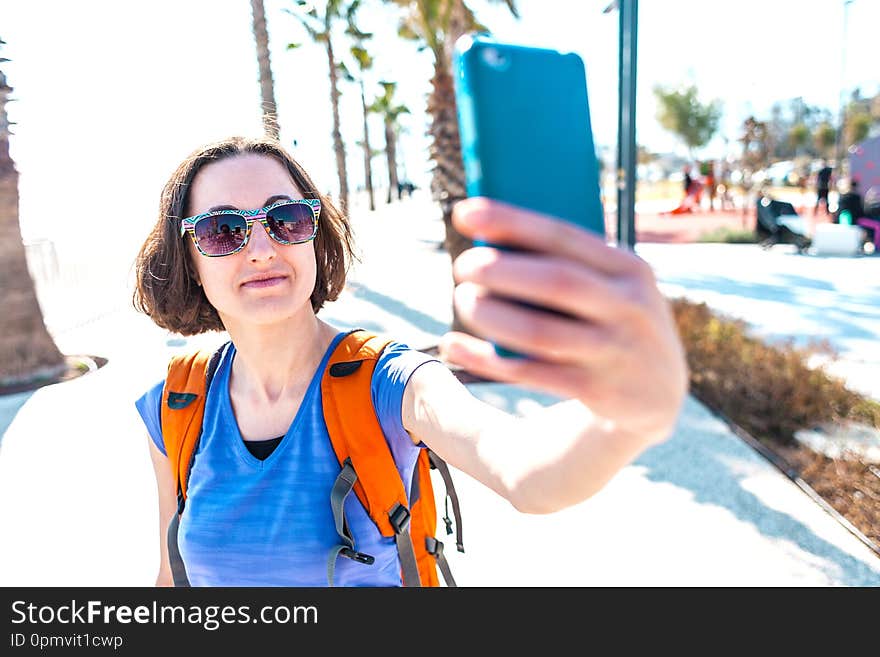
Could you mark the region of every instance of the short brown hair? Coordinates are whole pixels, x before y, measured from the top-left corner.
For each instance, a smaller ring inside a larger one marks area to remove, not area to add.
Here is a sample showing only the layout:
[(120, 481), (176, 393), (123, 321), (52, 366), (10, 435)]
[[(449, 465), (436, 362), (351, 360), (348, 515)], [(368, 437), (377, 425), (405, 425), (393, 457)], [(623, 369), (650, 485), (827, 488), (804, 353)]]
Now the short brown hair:
[(186, 215), (191, 184), (202, 167), (209, 163), (242, 154), (258, 154), (273, 157), (286, 167), (293, 181), (305, 198), (315, 198), (321, 201), (319, 228), (314, 244), (317, 268), (316, 284), (309, 300), (316, 314), (326, 301), (334, 301), (344, 287), (347, 273), (354, 254), (352, 234), (348, 218), (318, 191), (308, 174), (277, 141), (266, 138), (232, 137), (202, 146), (194, 151), (179, 165), (165, 185), (161, 196), (158, 220), (139, 251), (135, 263), (136, 285), (133, 298), (135, 308), (149, 316), (158, 326), (183, 335), (192, 335), (212, 331), (225, 330), (219, 315), (198, 284), (187, 243), (180, 235), (180, 222)]

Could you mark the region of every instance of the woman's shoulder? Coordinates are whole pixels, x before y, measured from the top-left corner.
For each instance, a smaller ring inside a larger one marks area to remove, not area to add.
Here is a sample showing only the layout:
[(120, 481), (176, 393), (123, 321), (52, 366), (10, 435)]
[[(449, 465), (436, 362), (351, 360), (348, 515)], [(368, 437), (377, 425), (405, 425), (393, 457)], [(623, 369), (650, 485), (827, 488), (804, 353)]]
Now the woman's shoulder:
[(370, 338), (376, 338), (381, 346), (376, 357), (380, 360), (402, 357), (414, 357), (421, 356), (436, 359), (436, 347), (419, 348), (414, 347), (406, 340), (387, 331), (366, 329), (361, 327), (355, 327), (344, 329), (334, 328), (332, 338), (329, 342), (329, 346), (335, 348), (339, 347), (343, 341), (349, 338), (357, 339), (359, 333), (362, 340), (364, 335)]
[(432, 354), (427, 350), (419, 349), (412, 346), (406, 341), (388, 337), (389, 340), (377, 357), (373, 377), (374, 394), (382, 389), (393, 389), (400, 396), (413, 374), (425, 364), (440, 361), (436, 354)]
[(414, 368), (424, 363), (434, 361), (440, 362), (436, 353), (432, 353), (431, 348), (419, 348), (412, 346), (409, 342), (391, 338), (387, 338), (389, 340), (382, 351), (379, 355), (377, 361), (377, 369), (382, 366), (393, 362), (399, 365), (404, 362), (407, 367)]

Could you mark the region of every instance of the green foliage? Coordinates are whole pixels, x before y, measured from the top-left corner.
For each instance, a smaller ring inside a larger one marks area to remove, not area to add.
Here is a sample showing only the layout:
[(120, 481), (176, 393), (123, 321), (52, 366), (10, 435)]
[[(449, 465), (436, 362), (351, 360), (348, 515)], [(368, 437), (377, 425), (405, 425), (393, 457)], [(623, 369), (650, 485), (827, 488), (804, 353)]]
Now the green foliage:
[[(344, 6), (343, 0), (327, 0), (323, 5), (323, 9), (320, 13), (314, 3), (303, 0), (296, 0), (294, 8), (290, 9), (285, 8), (283, 11), (296, 18), (314, 42), (325, 42), (330, 38), (332, 26), (335, 20), (343, 17), (343, 13), (347, 14), (349, 8)], [(354, 1), (359, 5), (359, 0)], [(289, 44), (289, 50), (293, 44)]]
[(818, 126), (814, 136), (815, 144), (820, 153), (825, 156), (830, 155), (831, 151), (834, 147), (836, 143), (837, 133), (836, 129), (828, 122), (824, 122)]
[(661, 126), (678, 136), (691, 152), (707, 144), (717, 132), (722, 112), (721, 102), (717, 99), (705, 104), (699, 101), (697, 86), (690, 85), (681, 89), (668, 89), (659, 85), (654, 88), (654, 93), (658, 103), (657, 117)]
[(873, 121), (870, 115), (866, 112), (857, 112), (846, 119), (846, 130), (847, 146), (859, 143), (868, 137)]
[(337, 64), (336, 68), (341, 78), (348, 82), (355, 82), (356, 80), (349, 70), (345, 62), (340, 61)]
[(806, 347), (795, 347), (790, 341), (777, 344), (768, 343), (751, 335), (746, 323), (714, 312), (705, 304), (679, 298), (670, 300), (678, 329), (686, 351), (692, 391), (710, 406), (718, 410), (758, 439), (787, 444), (792, 442), (796, 431), (828, 422), (855, 421), (880, 428), (880, 404), (848, 389), (842, 381), (829, 375), (823, 369), (807, 366), (810, 357), (818, 353), (833, 356), (833, 351), (827, 344), (816, 343)]
[(791, 127), (788, 133), (788, 141), (792, 149), (796, 151), (803, 148), (809, 144), (811, 135), (810, 130), (806, 124), (802, 123), (798, 123)]
[[(404, 10), (398, 28), (398, 35), (404, 39), (420, 42), (419, 51), (429, 47), (438, 61), (443, 61), (443, 65), (447, 64), (446, 59), (450, 56), (446, 51), (447, 38), (451, 36), (454, 13), (458, 11), (457, 17), (462, 22), (455, 28), (468, 32), (489, 32), (488, 28), (478, 21), (473, 11), (465, 0), (385, 0), (386, 3), (393, 4)], [(491, 0), (491, 2), (504, 2), (515, 19), (520, 17), (514, 0)]]
[(701, 234), (697, 237), (697, 242), (706, 243), (734, 243), (738, 244), (755, 243), (758, 241), (754, 230), (738, 229), (734, 229), (726, 227), (721, 227), (714, 230), (708, 231)]
[(362, 71), (370, 69), (373, 64), (373, 58), (365, 48), (361, 45), (355, 45), (350, 48), (351, 55), (355, 60)]
[(378, 84), (382, 86), (384, 91), (382, 95), (377, 97), (374, 101), (367, 109), (371, 112), (376, 113), (383, 117), (384, 122), (394, 124), (401, 114), (410, 114), (409, 108), (402, 104), (396, 104), (394, 97), (397, 83), (388, 81), (382, 81)]

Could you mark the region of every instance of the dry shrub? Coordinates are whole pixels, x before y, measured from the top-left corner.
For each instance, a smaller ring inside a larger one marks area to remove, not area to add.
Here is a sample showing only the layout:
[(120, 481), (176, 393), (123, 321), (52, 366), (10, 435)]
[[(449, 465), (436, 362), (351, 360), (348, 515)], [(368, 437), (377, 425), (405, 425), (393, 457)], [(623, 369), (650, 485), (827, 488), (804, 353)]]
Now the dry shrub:
[(781, 456), (790, 464), (804, 481), (833, 508), (843, 516), (877, 547), (876, 551), (880, 554), (880, 467), (861, 461), (857, 458), (832, 459), (806, 449), (782, 448)]
[(817, 342), (805, 347), (795, 347), (791, 341), (770, 344), (750, 335), (746, 322), (724, 316), (712, 310), (705, 304), (678, 298), (670, 301), (687, 354), (692, 391), (708, 405), (715, 408), (758, 439), (769, 439), (784, 444), (793, 443), (795, 431), (828, 422), (855, 421), (880, 428), (880, 404), (848, 389), (842, 381), (829, 375), (822, 367), (808, 367), (809, 358), (818, 352), (834, 356), (833, 350), (825, 343)]

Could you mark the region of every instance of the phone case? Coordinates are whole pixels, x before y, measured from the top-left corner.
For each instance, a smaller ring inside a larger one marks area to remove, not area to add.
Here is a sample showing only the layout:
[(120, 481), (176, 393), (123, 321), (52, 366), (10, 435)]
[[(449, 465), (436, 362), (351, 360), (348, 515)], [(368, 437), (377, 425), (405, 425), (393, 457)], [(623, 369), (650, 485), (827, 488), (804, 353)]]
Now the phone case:
[[(486, 35), (465, 35), (456, 42), (453, 54), (455, 89), (467, 195), (488, 197), (565, 220), (601, 235), (606, 233), (599, 184), (599, 172), (590, 119), (585, 69), (582, 59), (574, 53), (500, 42)], [(521, 356), (497, 345), (496, 352), (506, 356)]]

